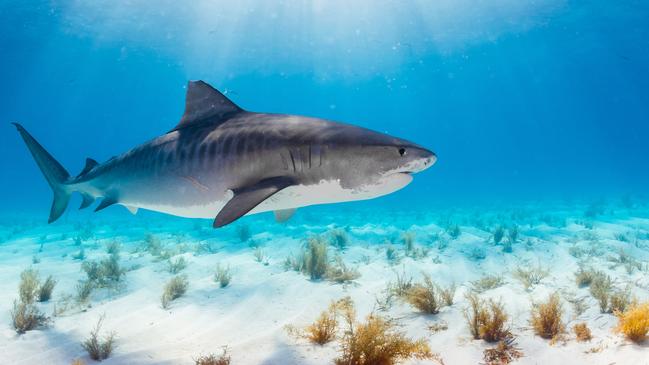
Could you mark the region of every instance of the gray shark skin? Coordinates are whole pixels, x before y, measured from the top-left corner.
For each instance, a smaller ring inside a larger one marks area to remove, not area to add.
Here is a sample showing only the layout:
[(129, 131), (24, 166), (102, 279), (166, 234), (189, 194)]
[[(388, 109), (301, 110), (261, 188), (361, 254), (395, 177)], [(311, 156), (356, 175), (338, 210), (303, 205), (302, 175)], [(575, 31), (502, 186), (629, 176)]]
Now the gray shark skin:
[(80, 209), (88, 207), (99, 197), (104, 198), (94, 211), (116, 204), (124, 205), (134, 213), (141, 208), (187, 217), (214, 218), (213, 227), (223, 227), (244, 215), (274, 210), (279, 221), (289, 219), (296, 208), (310, 205), (369, 199), (391, 193), (405, 187), (412, 179), (412, 175), (435, 164), (436, 155), (427, 149), (408, 141), (355, 126), (315, 118), (291, 115), (247, 112), (240, 108), (203, 80), (188, 83), (185, 112), (179, 124), (167, 133), (100, 164), (89, 158), (80, 175), (72, 176), (19, 124), (14, 124), (54, 192), (54, 198), (48, 222), (53, 222), (63, 214), (73, 192), (79, 192), (83, 198)]

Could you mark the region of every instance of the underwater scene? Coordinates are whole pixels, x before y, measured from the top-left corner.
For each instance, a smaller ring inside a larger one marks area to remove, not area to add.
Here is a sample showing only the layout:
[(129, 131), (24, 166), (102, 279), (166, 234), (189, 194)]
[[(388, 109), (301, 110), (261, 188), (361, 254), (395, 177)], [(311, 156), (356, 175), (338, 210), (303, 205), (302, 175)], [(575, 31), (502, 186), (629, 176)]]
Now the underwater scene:
[(371, 1), (286, 1), (4, 0), (0, 5), (0, 122), (0, 364), (320, 365), (461, 364), (649, 364), (649, 3), (642, 1), (497, 0)]

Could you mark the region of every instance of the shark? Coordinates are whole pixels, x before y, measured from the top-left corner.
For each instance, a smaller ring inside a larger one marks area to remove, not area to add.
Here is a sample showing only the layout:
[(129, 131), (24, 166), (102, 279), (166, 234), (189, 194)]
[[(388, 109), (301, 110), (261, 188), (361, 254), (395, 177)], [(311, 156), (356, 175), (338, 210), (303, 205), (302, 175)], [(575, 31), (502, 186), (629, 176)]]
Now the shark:
[(409, 141), (353, 125), (305, 116), (250, 112), (243, 109), (204, 81), (191, 81), (187, 84), (184, 113), (176, 126), (164, 134), (102, 163), (87, 157), (83, 170), (74, 177), (18, 123), (13, 123), (53, 191), (53, 199), (47, 223), (55, 222), (66, 211), (72, 193), (80, 193), (82, 200), (80, 209), (88, 208), (100, 197), (100, 202), (94, 210), (99, 211), (115, 204), (123, 205), (135, 214), (140, 208), (183, 217), (213, 219), (213, 228), (223, 227), (246, 215), (272, 211), (278, 221), (287, 221), (298, 208), (312, 205), (364, 200), (383, 196), (402, 189), (412, 181), (413, 175), (432, 166), (437, 160), (435, 153)]

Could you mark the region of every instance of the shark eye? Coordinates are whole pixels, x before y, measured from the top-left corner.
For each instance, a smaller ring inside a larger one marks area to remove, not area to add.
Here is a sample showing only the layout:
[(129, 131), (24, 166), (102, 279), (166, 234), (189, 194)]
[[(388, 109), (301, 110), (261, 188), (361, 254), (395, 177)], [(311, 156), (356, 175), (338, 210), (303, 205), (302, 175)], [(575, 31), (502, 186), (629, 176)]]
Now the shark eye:
[(404, 156), (406, 153), (406, 152), (405, 148), (399, 148), (398, 151), (400, 155), (400, 156)]

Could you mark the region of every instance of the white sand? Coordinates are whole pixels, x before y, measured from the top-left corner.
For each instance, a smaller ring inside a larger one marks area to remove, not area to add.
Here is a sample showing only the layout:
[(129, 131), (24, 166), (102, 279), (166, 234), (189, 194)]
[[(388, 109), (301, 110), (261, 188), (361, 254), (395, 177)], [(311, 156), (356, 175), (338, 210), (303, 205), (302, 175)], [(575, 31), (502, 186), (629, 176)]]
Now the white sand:
[[(419, 280), (422, 272), (429, 273), (438, 284), (458, 283), (454, 304), (435, 315), (422, 315), (406, 304), (397, 300), (390, 310), (378, 314), (398, 319), (402, 330), (414, 338), (425, 338), (433, 350), (441, 355), (446, 364), (476, 364), (482, 362), (482, 351), (492, 345), (472, 339), (462, 313), (470, 283), (486, 273), (503, 275), (506, 284), (481, 294), (483, 298), (502, 299), (510, 316), (512, 332), (517, 336), (517, 347), (525, 354), (515, 364), (649, 364), (649, 343), (635, 345), (612, 331), (618, 320), (612, 314), (601, 314), (595, 299), (590, 296), (588, 288), (578, 288), (573, 277), (580, 261), (609, 274), (619, 289), (629, 285), (634, 296), (642, 300), (649, 299), (648, 259), (649, 255), (649, 219), (609, 217), (594, 221), (594, 229), (587, 229), (569, 219), (565, 227), (555, 228), (542, 223), (520, 225), (521, 236), (511, 253), (504, 253), (502, 246), (484, 242), (491, 234), (461, 222), (462, 235), (442, 251), (430, 236), (443, 230), (434, 224), (438, 214), (397, 214), (381, 217), (369, 212), (349, 214), (349, 247), (341, 254), (345, 262), (358, 268), (361, 277), (352, 284), (344, 285), (311, 281), (300, 273), (284, 270), (283, 261), (291, 253), (297, 254), (304, 237), (327, 229), (308, 213), (287, 225), (276, 225), (267, 214), (244, 220), (254, 234), (253, 238), (268, 256), (268, 266), (255, 261), (252, 248), (238, 240), (234, 227), (213, 233), (208, 223), (148, 215), (112, 221), (95, 217), (94, 238), (83, 242), (88, 261), (106, 257), (105, 244), (114, 238), (122, 243), (121, 265), (129, 270), (120, 289), (96, 289), (89, 307), (74, 308), (53, 319), (49, 327), (17, 335), (11, 326), (10, 310), (17, 293), (20, 272), (31, 266), (38, 270), (42, 279), (51, 274), (58, 280), (52, 301), (37, 306), (49, 316), (64, 294), (74, 294), (76, 282), (84, 277), (80, 261), (70, 257), (79, 250), (72, 238), (77, 234), (71, 222), (47, 226), (37, 224), (11, 235), (15, 223), (1, 227), (0, 237), (6, 237), (0, 249), (0, 364), (69, 364), (76, 358), (92, 363), (80, 345), (101, 315), (105, 313), (104, 332), (116, 331), (117, 349), (103, 364), (191, 364), (201, 354), (218, 353), (227, 345), (233, 364), (330, 364), (337, 355), (338, 344), (315, 346), (287, 335), (284, 325), (306, 326), (332, 301), (348, 295), (354, 300), (360, 319), (376, 308), (376, 301), (397, 272), (404, 272)], [(196, 254), (190, 251), (182, 254), (190, 263), (184, 273), (190, 283), (188, 293), (163, 310), (159, 301), (163, 286), (172, 275), (167, 272), (165, 262), (156, 262), (149, 253), (132, 253), (147, 232), (154, 233), (168, 248), (183, 243), (209, 242), (218, 252)], [(590, 342), (578, 343), (570, 330), (563, 341), (553, 344), (534, 335), (529, 325), (531, 301), (541, 301), (557, 290), (562, 296), (565, 323), (569, 330), (576, 322), (586, 322), (594, 334)], [(527, 267), (540, 265), (550, 270), (550, 275), (527, 291), (511, 273), (519, 265)], [(418, 221), (409, 228), (416, 236), (416, 247), (432, 247), (427, 257), (415, 260), (404, 256), (404, 249), (397, 239), (412, 219)], [(231, 266), (234, 274), (230, 286), (222, 289), (212, 280), (216, 263)], [(643, 269), (628, 273), (623, 265), (615, 265), (609, 258), (618, 256), (620, 248), (643, 265)], [(396, 266), (386, 262), (385, 240), (392, 240), (402, 259)], [(588, 309), (577, 317), (567, 298), (584, 298)], [(575, 257), (568, 252), (572, 245), (586, 249), (599, 248), (594, 256)], [(441, 321), (448, 323), (448, 330), (432, 333), (426, 328)], [(319, 222), (341, 222), (344, 218), (322, 215)], [(627, 235), (632, 242), (616, 241), (618, 232)], [(471, 258), (482, 249), (485, 259)], [(365, 222), (388, 222), (392, 225), (379, 225)], [(407, 360), (406, 364), (433, 363)], [(34, 254), (41, 260), (32, 265)], [(472, 215), (466, 211), (461, 221)], [(584, 216), (578, 209), (573, 216)], [(43, 249), (38, 251), (45, 233)]]

